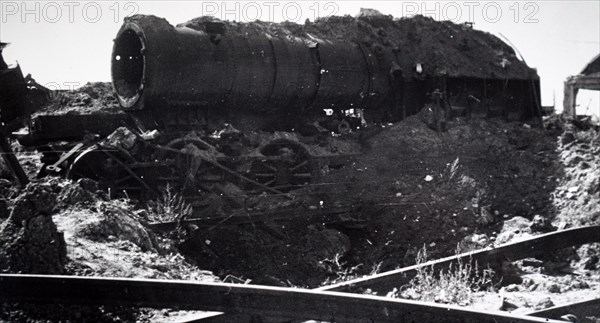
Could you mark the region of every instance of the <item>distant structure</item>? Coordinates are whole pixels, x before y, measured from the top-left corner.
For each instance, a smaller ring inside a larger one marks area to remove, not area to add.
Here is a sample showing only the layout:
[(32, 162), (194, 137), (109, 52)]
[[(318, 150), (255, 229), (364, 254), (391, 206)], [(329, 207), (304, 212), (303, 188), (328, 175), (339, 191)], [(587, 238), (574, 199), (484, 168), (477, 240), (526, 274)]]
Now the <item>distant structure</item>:
[(564, 84), (564, 88), (563, 115), (571, 117), (576, 117), (576, 99), (578, 92), (580, 89), (600, 91), (600, 53), (594, 58), (592, 59), (580, 73), (579, 75), (571, 76), (568, 77)]

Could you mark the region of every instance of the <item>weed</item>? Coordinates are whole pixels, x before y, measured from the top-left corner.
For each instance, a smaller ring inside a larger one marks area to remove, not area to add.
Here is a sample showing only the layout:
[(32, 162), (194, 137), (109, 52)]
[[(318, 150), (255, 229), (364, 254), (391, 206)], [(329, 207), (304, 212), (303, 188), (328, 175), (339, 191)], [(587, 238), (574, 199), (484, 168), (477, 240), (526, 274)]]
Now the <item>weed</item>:
[(161, 190), (161, 194), (149, 209), (149, 216), (151, 221), (161, 222), (178, 221), (192, 214), (192, 206), (186, 202), (180, 193), (175, 193), (173, 188), (169, 183)]
[(448, 181), (451, 181), (456, 175), (460, 166), (459, 163), (459, 157), (457, 157), (453, 162), (453, 163), (448, 166)]
[[(326, 271), (331, 277), (326, 280), (322, 285), (328, 285), (350, 280), (358, 277), (357, 270), (362, 267), (362, 263), (355, 266), (348, 267), (346, 262), (341, 262), (341, 254), (336, 254), (333, 259), (326, 259), (319, 261), (318, 266)], [(379, 268), (375, 268), (372, 270), (376, 270)]]
[[(401, 287), (400, 291), (396, 290), (387, 295), (391, 297), (397, 297), (430, 302), (453, 304), (464, 306), (471, 304), (475, 293), (491, 286), (491, 279), (493, 272), (490, 268), (481, 271), (478, 270), (477, 263), (464, 263), (460, 260), (455, 264), (451, 264), (447, 270), (435, 270), (433, 266), (429, 266), (418, 267), (416, 275), (407, 285)], [(425, 246), (418, 252), (416, 260), (417, 265), (424, 264), (427, 260), (427, 252)]]

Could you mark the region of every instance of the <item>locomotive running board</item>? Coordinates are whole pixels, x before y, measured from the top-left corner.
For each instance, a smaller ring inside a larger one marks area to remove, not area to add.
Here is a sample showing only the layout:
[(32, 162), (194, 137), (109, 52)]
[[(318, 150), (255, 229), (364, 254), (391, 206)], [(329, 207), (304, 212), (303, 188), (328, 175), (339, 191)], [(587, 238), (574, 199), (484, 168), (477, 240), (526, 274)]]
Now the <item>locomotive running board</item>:
[(164, 280), (32, 275), (5, 274), (0, 276), (0, 301), (38, 303), (130, 306), (137, 307), (172, 308), (195, 310), (220, 311), (237, 314), (260, 315), (298, 320), (316, 319), (320, 321), (353, 322), (373, 321), (406, 322), (560, 322), (561, 321), (529, 316), (522, 316), (496, 311), (478, 311), (457, 306), (404, 300), (376, 296), (267, 286)]

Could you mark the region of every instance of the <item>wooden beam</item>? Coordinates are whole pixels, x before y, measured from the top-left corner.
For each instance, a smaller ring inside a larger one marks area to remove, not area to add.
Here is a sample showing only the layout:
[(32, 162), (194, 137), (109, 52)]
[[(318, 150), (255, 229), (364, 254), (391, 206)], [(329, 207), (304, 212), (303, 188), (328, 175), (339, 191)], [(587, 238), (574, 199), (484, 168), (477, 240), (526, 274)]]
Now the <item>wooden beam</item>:
[(0, 301), (12, 302), (122, 306), (187, 309), (192, 310), (222, 311), (230, 313), (251, 314), (305, 320), (312, 319), (335, 322), (463, 322), (561, 322), (543, 318), (513, 315), (505, 312), (489, 311), (482, 312), (457, 306), (436, 304), (365, 295), (287, 288), (249, 285), (162, 280), (85, 277), (0, 274)]
[(563, 110), (563, 115), (573, 118), (576, 116), (576, 102), (577, 90), (575, 86), (567, 81), (564, 84)]

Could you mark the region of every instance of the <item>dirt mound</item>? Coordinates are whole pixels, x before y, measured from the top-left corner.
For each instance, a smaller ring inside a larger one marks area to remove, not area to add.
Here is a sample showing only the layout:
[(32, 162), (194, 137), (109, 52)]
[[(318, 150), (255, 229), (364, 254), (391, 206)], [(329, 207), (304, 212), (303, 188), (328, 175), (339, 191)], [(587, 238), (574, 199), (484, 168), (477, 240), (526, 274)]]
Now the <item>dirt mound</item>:
[(118, 201), (109, 203), (99, 202), (94, 205), (93, 209), (97, 210), (94, 214), (90, 214), (85, 218), (80, 218), (81, 214), (75, 214), (70, 211), (66, 214), (60, 212), (57, 216), (63, 221), (73, 221), (73, 230), (76, 236), (99, 242), (107, 241), (112, 238), (123, 241), (128, 241), (136, 245), (143, 251), (156, 251), (157, 244), (153, 235), (145, 228), (141, 224), (138, 220), (134, 219), (128, 206), (119, 205)]
[[(425, 75), (444, 73), (451, 77), (468, 77), (498, 79), (529, 79), (537, 77), (537, 73), (517, 57), (514, 50), (507, 44), (492, 34), (474, 29), (465, 25), (458, 25), (448, 21), (435, 21), (434, 19), (418, 15), (410, 18), (393, 19), (392, 16), (382, 15), (370, 9), (362, 9), (358, 17), (344, 16), (332, 16), (318, 19), (313, 23), (308, 21), (303, 25), (287, 22), (279, 24), (258, 21), (243, 24), (248, 28), (242, 30), (259, 33), (267, 33), (273, 37), (298, 37), (310, 42), (320, 38), (341, 40), (347, 42), (351, 41), (375, 49), (379, 48), (382, 54), (387, 47), (398, 59), (405, 76), (409, 76), (417, 64), (421, 64)], [(206, 22), (221, 22), (213, 17), (200, 17), (178, 25), (204, 31)], [(242, 32), (241, 23), (223, 21), (229, 32)]]
[(518, 216), (530, 219), (539, 214), (551, 219), (555, 212), (550, 196), (556, 185), (556, 172), (560, 167), (555, 162), (555, 138), (543, 131), (521, 123), (509, 123), (495, 119), (455, 120), (449, 123), (447, 132), (435, 132), (415, 116), (385, 128), (366, 142), (369, 147), (351, 166), (330, 173), (324, 180), (328, 183), (346, 183), (334, 185), (339, 194), (328, 198), (345, 203), (367, 203), (373, 205), (374, 216), (365, 235), (357, 243), (353, 243), (353, 263), (383, 263), (382, 270), (413, 263), (417, 250), (426, 244), (432, 258), (453, 254), (456, 244), (469, 235), (484, 233), (493, 236), (500, 231), (503, 220)]
[(0, 229), (0, 271), (17, 273), (48, 274), (64, 274), (66, 261), (66, 246), (63, 235), (57, 228), (52, 220), (51, 214), (55, 206), (56, 196), (51, 187), (46, 185), (29, 184), (16, 200), (10, 216), (2, 225)]
[(88, 83), (79, 88), (71, 90), (54, 90), (50, 96), (50, 102), (36, 114), (68, 114), (111, 113), (117, 113), (122, 110), (115, 95), (114, 89), (111, 83), (103, 82), (96, 82), (92, 83)]

